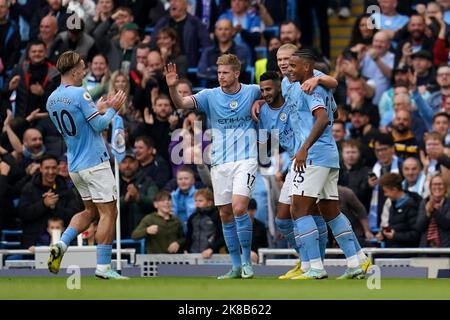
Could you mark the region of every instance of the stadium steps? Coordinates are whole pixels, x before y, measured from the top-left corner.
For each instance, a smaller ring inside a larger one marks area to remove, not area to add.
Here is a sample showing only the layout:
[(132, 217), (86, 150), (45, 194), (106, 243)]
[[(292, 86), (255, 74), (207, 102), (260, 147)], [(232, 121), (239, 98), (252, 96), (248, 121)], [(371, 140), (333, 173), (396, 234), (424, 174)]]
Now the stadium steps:
[(333, 64), (336, 58), (343, 50), (348, 44), (350, 40), (353, 26), (358, 16), (364, 12), (364, 0), (352, 0), (351, 15), (349, 19), (341, 19), (337, 17), (337, 13), (333, 16), (328, 18), (329, 23), (331, 39), (331, 60)]

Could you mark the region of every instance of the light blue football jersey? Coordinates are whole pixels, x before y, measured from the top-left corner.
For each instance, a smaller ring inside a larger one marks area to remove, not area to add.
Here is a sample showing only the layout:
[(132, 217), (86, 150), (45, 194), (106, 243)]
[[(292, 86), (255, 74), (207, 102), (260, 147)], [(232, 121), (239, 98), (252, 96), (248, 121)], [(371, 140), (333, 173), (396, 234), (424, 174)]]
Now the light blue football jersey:
[(339, 155), (336, 143), (332, 135), (333, 118), (333, 114), (336, 105), (331, 91), (321, 86), (316, 87), (311, 95), (306, 94), (301, 88), (298, 82), (291, 86), (287, 102), (290, 109), (289, 118), (296, 138), (304, 142), (310, 134), (315, 121), (313, 114), (314, 110), (321, 107), (325, 108), (328, 114), (329, 122), (324, 132), (308, 151), (307, 164), (332, 168), (339, 168)]
[[(293, 83), (296, 83), (294, 82), (290, 82), (287, 76), (286, 76), (282, 78), (281, 84), (282, 94), (285, 99), (286, 97), (286, 95), (289, 94), (289, 91)], [(324, 73), (318, 70), (314, 69), (313, 72), (314, 77), (319, 77), (325, 75)]]
[(91, 97), (87, 91), (82, 87), (68, 86), (62, 84), (50, 95), (47, 101), (46, 109), (49, 113), (50, 118), (64, 138), (67, 148), (67, 156), (69, 168), (69, 172), (76, 172), (93, 167), (109, 159), (109, 157), (101, 132), (107, 128), (113, 117), (116, 113), (114, 109), (110, 108), (105, 114), (101, 115), (93, 102)]
[(251, 108), (254, 102), (260, 98), (260, 89), (258, 85), (249, 85), (241, 84), (240, 90), (234, 94), (227, 94), (219, 87), (211, 89), (205, 89), (192, 96), (196, 108), (206, 113), (212, 128), (212, 165), (216, 165), (248, 159), (257, 159), (257, 138), (256, 125), (251, 116)]
[[(289, 109), (286, 102), (278, 109), (272, 109), (266, 102), (261, 106), (259, 116), (259, 134), (258, 138), (260, 142), (266, 142), (268, 138), (268, 133), (277, 134), (280, 144), (288, 153), (290, 157), (293, 157), (301, 145), (300, 141), (296, 140), (289, 118)], [(266, 130), (267, 134), (262, 133), (261, 130)]]

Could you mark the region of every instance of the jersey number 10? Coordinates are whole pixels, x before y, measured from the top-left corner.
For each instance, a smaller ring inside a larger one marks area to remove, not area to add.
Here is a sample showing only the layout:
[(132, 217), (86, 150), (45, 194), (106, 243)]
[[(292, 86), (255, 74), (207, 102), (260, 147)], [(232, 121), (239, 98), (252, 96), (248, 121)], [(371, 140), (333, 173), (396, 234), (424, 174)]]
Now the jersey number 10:
[[(73, 118), (67, 110), (63, 109), (61, 109), (59, 116), (57, 111), (54, 111), (52, 114), (54, 118), (55, 118), (58, 125), (58, 130), (63, 134), (65, 134), (69, 136), (75, 136), (77, 132), (76, 126)], [(70, 124), (70, 128), (68, 128), (65, 119), (67, 119)]]

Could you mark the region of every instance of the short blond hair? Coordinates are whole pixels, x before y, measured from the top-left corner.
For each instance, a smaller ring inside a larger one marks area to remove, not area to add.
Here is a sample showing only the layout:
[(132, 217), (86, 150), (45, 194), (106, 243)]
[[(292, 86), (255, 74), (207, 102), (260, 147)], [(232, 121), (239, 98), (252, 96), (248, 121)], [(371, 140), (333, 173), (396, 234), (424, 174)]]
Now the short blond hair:
[(222, 54), (217, 60), (217, 66), (222, 65), (231, 65), (234, 71), (239, 71), (241, 70), (241, 63), (239, 59), (236, 55), (230, 54)]
[(278, 51), (283, 50), (290, 50), (294, 51), (294, 52), (298, 50), (298, 47), (295, 45), (291, 43), (288, 43), (284, 44), (278, 48)]
[(82, 59), (81, 55), (74, 51), (67, 51), (60, 55), (60, 56), (57, 61), (56, 66), (56, 67), (61, 74), (64, 75), (78, 65), (82, 60)]

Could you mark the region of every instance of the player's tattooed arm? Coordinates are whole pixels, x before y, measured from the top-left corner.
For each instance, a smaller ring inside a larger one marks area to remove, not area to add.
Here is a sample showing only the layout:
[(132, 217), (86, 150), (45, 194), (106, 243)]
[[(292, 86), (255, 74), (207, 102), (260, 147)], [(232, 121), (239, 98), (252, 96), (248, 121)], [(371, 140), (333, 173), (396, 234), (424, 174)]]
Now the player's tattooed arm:
[(178, 77), (176, 69), (176, 64), (170, 63), (165, 66), (165, 70), (166, 82), (169, 88), (169, 92), (172, 100), (177, 109), (191, 109), (195, 107), (194, 99), (190, 96), (186, 97), (182, 97), (176, 90), (176, 85), (178, 81)]

